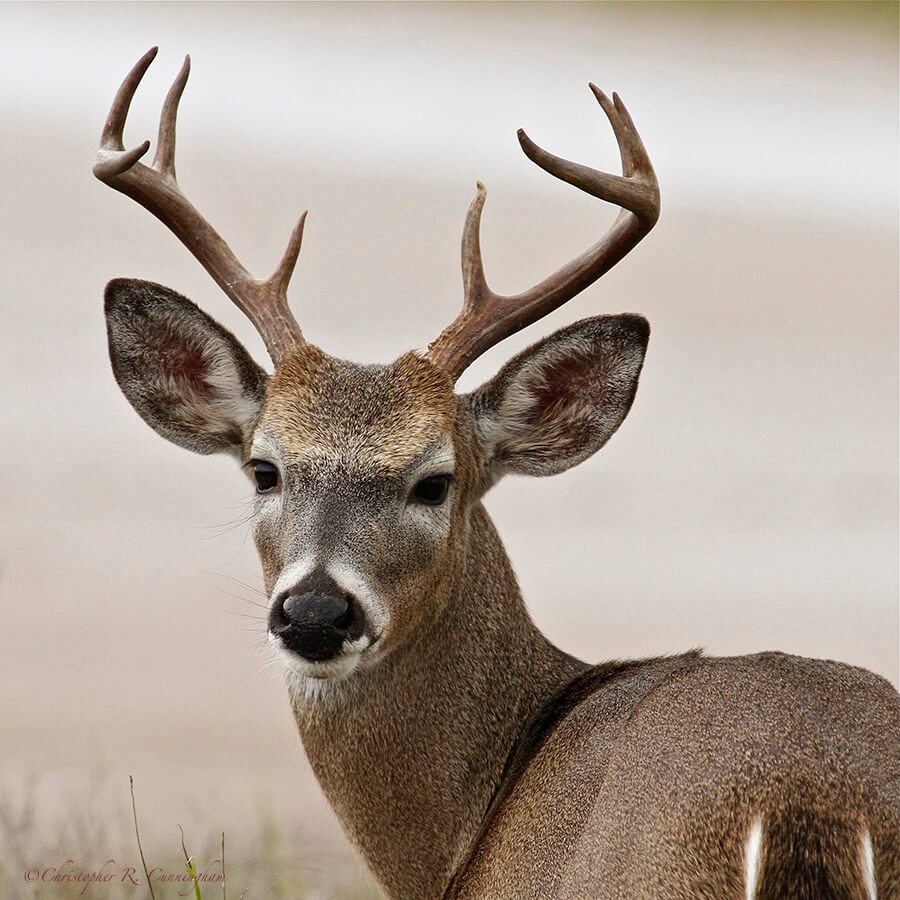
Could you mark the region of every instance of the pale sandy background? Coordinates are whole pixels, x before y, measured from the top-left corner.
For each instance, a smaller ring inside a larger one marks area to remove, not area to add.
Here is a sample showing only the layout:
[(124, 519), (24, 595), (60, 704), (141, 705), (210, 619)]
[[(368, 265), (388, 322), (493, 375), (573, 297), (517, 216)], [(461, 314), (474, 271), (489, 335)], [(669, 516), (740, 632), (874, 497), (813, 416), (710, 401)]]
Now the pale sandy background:
[(557, 643), (589, 660), (676, 651), (700, 644), (717, 655), (771, 649), (846, 660), (898, 680), (897, 471), (897, 8), (894, 4), (716, 5), (40, 5), (0, 5), (0, 284), (0, 424), (7, 461), (0, 471), (0, 855), (19, 891), (24, 860), (50, 865), (52, 853), (135, 856), (126, 818), (127, 772), (135, 775), (150, 853), (169, 854), (181, 822), (196, 845), (225, 828), (237, 857), (275, 836), (276, 855), (293, 857), (321, 897), (362, 877), (304, 761), (276, 668), (266, 666), (257, 564), (245, 523), (250, 487), (230, 460), (197, 457), (163, 442), (127, 407), (108, 370), (100, 297), (105, 280), (122, 274), (159, 280), (192, 296), (265, 358), (258, 339), (185, 250), (150, 215), (90, 177), (97, 136), (117, 84), (144, 49), (157, 42), (162, 49), (137, 97), (125, 136), (131, 145), (155, 136), (157, 110), (185, 51), (195, 66), (182, 107), (178, 154), (179, 181), (253, 271), (273, 268), (298, 212), (311, 210), (291, 300), (308, 337), (339, 356), (382, 362), (435, 336), (460, 303), (457, 240), (476, 177), (489, 187), (483, 239), (489, 280), (502, 292), (525, 288), (593, 241), (615, 213), (536, 169), (517, 148), (516, 127), (557, 153), (615, 171), (618, 163), (612, 134), (585, 83), (621, 92), (637, 121), (662, 182), (663, 214), (655, 232), (617, 270), (555, 315), (485, 355), (462, 379), (465, 390), (491, 375), (514, 350), (571, 320), (600, 312), (640, 311), (654, 330), (636, 405), (622, 430), (601, 454), (572, 472), (547, 480), (507, 480), (488, 498), (537, 622)]

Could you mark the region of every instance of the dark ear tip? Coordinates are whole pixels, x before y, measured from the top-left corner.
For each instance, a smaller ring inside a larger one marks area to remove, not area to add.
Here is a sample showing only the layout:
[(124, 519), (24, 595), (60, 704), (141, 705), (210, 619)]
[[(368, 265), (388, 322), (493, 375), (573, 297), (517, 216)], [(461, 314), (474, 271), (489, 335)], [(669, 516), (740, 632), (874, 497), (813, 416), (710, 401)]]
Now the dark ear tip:
[(185, 311), (197, 311), (196, 306), (191, 301), (169, 288), (157, 283), (141, 279), (127, 278), (115, 278), (106, 285), (104, 296), (104, 306), (107, 317), (136, 314), (141, 311), (147, 312), (150, 308), (160, 305)]
[(134, 295), (139, 288), (147, 283), (137, 279), (123, 278), (115, 278), (108, 282), (104, 291), (104, 308), (107, 315), (115, 311), (120, 305), (123, 302)]
[(637, 343), (646, 348), (649, 341), (650, 331), (650, 323), (644, 316), (637, 314), (627, 313), (616, 317), (620, 328)]

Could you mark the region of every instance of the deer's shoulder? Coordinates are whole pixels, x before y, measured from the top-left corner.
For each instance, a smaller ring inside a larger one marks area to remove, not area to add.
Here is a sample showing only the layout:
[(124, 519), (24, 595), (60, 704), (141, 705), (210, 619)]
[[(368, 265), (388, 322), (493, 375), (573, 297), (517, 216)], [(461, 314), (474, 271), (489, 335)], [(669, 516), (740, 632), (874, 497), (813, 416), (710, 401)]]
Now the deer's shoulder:
[[(587, 669), (551, 699), (522, 738), (478, 842), (459, 881), (458, 896), (579, 896), (601, 884), (607, 896), (712, 897), (743, 893), (748, 840), (758, 827), (787, 843), (791, 826), (815, 829), (831, 819), (829, 810), (853, 807), (874, 840), (890, 841), (889, 830), (900, 833), (900, 696), (886, 680), (866, 670), (834, 662), (773, 653), (715, 658), (692, 652), (681, 656), (605, 664)], [(865, 757), (853, 752), (861, 743), (869, 749)], [(517, 860), (513, 871), (503, 860)], [(792, 811), (803, 814), (792, 824)]]

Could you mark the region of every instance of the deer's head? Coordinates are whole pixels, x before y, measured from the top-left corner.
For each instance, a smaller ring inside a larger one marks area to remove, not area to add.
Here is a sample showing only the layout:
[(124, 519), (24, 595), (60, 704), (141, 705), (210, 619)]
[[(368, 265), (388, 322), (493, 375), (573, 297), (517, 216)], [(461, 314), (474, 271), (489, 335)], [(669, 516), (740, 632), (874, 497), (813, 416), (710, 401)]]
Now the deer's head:
[(174, 175), (175, 114), (188, 74), (187, 61), (164, 105), (157, 156), (152, 168), (139, 163), (148, 143), (126, 152), (122, 142), (124, 122), (133, 93), (156, 51), (140, 60), (121, 86), (104, 129), (95, 175), (155, 213), (187, 246), (260, 331), (276, 367), (269, 377), (231, 334), (184, 297), (157, 284), (118, 278), (107, 286), (106, 307), (112, 363), (120, 387), (140, 415), (162, 436), (197, 453), (228, 452), (238, 457), (256, 487), (254, 531), (270, 599), (269, 634), (294, 672), (314, 678), (341, 678), (416, 640), (423, 630), (438, 627), (470, 551), (472, 511), (488, 488), (507, 472), (547, 476), (571, 467), (601, 448), (626, 416), (633, 400), (649, 334), (647, 321), (636, 315), (590, 317), (561, 330), (514, 357), (492, 380), (471, 394), (457, 395), (453, 384), (469, 364), (490, 346), (547, 314), (600, 277), (648, 232), (658, 216), (658, 191), (650, 162), (624, 105), (591, 87), (615, 130), (623, 162), (623, 176), (608, 175), (550, 155), (519, 134), (525, 154), (550, 173), (623, 208), (611, 230), (584, 254), (523, 294), (505, 298), (488, 289), (482, 266), (478, 231), (485, 194), (481, 185), (465, 222), (462, 257), (466, 299), (461, 314), (422, 355), (411, 351), (387, 366), (362, 366), (334, 358), (305, 340), (287, 305), (286, 287), (300, 248), (304, 218), (297, 225), (282, 263), (270, 280), (255, 281), (179, 190)]

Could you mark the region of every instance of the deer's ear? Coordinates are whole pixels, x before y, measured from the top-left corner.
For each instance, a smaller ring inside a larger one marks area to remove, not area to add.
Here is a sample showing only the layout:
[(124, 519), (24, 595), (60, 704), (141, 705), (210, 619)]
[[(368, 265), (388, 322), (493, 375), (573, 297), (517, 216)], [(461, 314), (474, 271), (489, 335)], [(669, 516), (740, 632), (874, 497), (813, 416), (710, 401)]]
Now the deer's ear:
[(111, 363), (118, 384), (133, 407), (154, 430), (174, 443), (200, 454), (229, 451), (239, 455), (251, 436), (265, 399), (266, 376), (234, 336), (180, 294), (155, 283), (129, 279), (115, 279), (108, 284), (104, 295)]
[(579, 463), (600, 449), (618, 428), (632, 406), (649, 336), (649, 323), (641, 316), (626, 314), (585, 319), (555, 333), (511, 359), (492, 380), (469, 396), (479, 438), (488, 453), (492, 481), (508, 471), (539, 476), (559, 473)]

